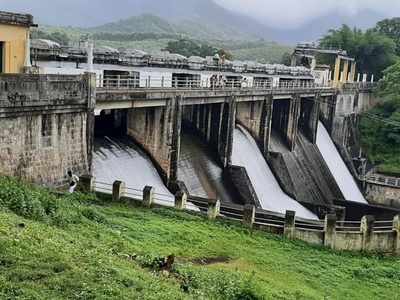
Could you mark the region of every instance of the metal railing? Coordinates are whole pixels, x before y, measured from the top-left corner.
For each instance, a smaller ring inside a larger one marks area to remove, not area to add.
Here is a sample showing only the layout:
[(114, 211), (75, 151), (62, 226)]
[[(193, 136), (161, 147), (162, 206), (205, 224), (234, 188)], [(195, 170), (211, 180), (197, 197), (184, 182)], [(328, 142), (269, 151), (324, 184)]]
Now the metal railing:
[[(268, 211), (261, 209), (254, 209), (254, 215), (253, 226), (275, 232), (283, 232), (288, 225), (285, 215)], [(219, 209), (219, 216), (228, 220), (243, 222), (245, 221), (245, 206), (241, 205), (226, 203), (221, 203)], [(296, 230), (305, 231), (318, 234), (326, 232), (327, 220), (308, 220), (296, 217), (292, 228)], [(363, 234), (363, 221), (349, 221), (339, 220), (334, 225), (335, 231), (339, 233), (356, 233)], [(193, 210), (194, 206), (199, 213), (207, 214), (210, 207), (217, 200), (213, 200), (189, 196), (187, 201), (192, 204), (192, 207), (187, 206), (186, 209)], [(390, 233), (395, 231), (395, 225), (394, 220), (373, 220), (372, 233)], [(161, 206), (170, 207), (176, 206), (175, 197), (171, 194), (159, 193), (155, 191), (153, 194), (154, 203)], [(124, 187), (120, 196), (135, 201), (144, 202), (144, 191), (138, 188)], [(114, 191), (113, 184), (99, 181), (93, 182), (93, 191), (105, 194), (113, 195)]]
[(365, 177), (365, 181), (371, 183), (372, 183), (389, 186), (390, 187), (400, 188), (400, 178), (391, 177), (375, 174), (373, 175), (368, 175)]
[(331, 89), (331, 85), (323, 85), (307, 81), (286, 81), (275, 84), (267, 80), (263, 82), (258, 81), (250, 82), (238, 80), (219, 80), (201, 79), (154, 77), (149, 76), (144, 78), (141, 78), (136, 75), (117, 75), (113, 76), (97, 77), (97, 88), (100, 90), (108, 90), (112, 91), (121, 90), (152, 89), (170, 89), (193, 90), (199, 89), (220, 90), (244, 90), (248, 89), (269, 90), (297, 90), (320, 89)]

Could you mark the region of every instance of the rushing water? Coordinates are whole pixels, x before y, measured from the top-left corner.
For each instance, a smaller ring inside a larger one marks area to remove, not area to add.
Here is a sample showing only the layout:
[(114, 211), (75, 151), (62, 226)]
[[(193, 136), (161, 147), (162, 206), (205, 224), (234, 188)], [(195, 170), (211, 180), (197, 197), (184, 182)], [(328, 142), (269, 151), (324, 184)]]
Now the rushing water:
[[(142, 151), (128, 138), (105, 137), (103, 138), (96, 138), (95, 143), (95, 149), (93, 159), (93, 163), (94, 175), (97, 181), (107, 183), (112, 183), (117, 180), (125, 182), (126, 187), (135, 190), (128, 190), (128, 192), (140, 195), (145, 186), (151, 186), (155, 188), (156, 196), (156, 203), (168, 206), (174, 206), (174, 197), (166, 187), (149, 157)], [(193, 209), (192, 204), (188, 207)]]
[(296, 201), (284, 193), (270, 168), (267, 163), (254, 139), (252, 137), (245, 129), (239, 126), (234, 133), (234, 141), (232, 161), (234, 165), (242, 166), (246, 169), (263, 209), (284, 214), (288, 210), (296, 211), (296, 215), (303, 218), (312, 219), (318, 219), (318, 217), (306, 208), (301, 205)]
[(329, 134), (321, 122), (319, 122), (318, 126), (317, 141), (317, 145), (323, 157), (336, 181), (345, 198), (346, 199), (352, 201), (363, 203), (367, 203), (358, 186), (352, 175), (346, 165), (336, 147)]
[(183, 132), (181, 138), (181, 148), (180, 157), (178, 165), (178, 178), (185, 183), (190, 195), (210, 199), (219, 199), (223, 202), (228, 202), (232, 203), (234, 198), (234, 194), (224, 180), (223, 175), (223, 170), (218, 163), (214, 153), (209, 148), (201, 139), (195, 135)]

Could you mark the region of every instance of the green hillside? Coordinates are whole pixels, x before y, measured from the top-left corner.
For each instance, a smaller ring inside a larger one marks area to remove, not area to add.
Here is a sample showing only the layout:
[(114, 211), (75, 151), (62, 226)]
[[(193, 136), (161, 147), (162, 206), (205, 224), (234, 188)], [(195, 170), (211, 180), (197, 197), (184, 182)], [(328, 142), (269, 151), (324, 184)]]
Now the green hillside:
[(175, 41), (183, 38), (192, 40), (200, 44), (207, 44), (213, 47), (220, 48), (224, 48), (234, 55), (233, 59), (240, 60), (254, 60), (263, 63), (277, 63), (281, 62), (283, 53), (292, 51), (291, 47), (263, 40), (256, 40), (253, 36), (237, 31), (235, 28), (224, 25), (217, 26), (209, 23), (199, 23), (193, 20), (189, 21), (185, 20), (173, 23), (156, 16), (146, 14), (91, 28), (58, 27), (48, 26), (40, 26), (38, 35), (36, 30), (32, 37), (51, 39), (52, 35), (57, 39), (65, 34), (68, 38), (70, 43), (76, 44), (82, 39), (89, 37), (96, 41), (96, 45), (103, 46), (133, 48), (149, 52), (156, 52), (166, 48), (169, 41)]
[[(226, 221), (210, 222), (199, 215), (180, 212), (169, 209), (158, 209), (148, 210), (129, 205), (111, 203), (91, 196), (79, 195), (57, 197), (44, 190), (17, 183), (13, 180), (2, 178), (0, 182), (0, 299), (364, 299), (399, 299), (400, 273), (400, 259), (366, 256), (334, 252), (287, 240), (260, 232), (250, 232), (243, 227)], [(164, 256), (175, 255), (174, 265), (163, 269)]]
[(165, 20), (156, 16), (146, 14), (138, 16), (134, 16), (127, 19), (121, 20), (117, 22), (110, 23), (97, 27), (89, 29), (90, 31), (97, 32), (102, 32), (125, 33), (131, 33), (135, 32), (140, 33), (164, 33), (166, 34), (177, 33), (177, 29), (172, 25)]

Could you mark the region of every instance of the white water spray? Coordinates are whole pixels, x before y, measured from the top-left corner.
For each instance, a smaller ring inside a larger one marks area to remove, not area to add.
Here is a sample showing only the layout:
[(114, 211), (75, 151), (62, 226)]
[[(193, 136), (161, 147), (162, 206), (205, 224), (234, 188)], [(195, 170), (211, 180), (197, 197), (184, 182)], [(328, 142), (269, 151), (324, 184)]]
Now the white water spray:
[(317, 141), (317, 145), (321, 153), (331, 172), (344, 196), (346, 200), (348, 200), (363, 203), (368, 203), (365, 199), (360, 190), (357, 184), (342, 158), (336, 147), (329, 134), (321, 122), (319, 122), (318, 126)]
[(318, 217), (306, 208), (301, 205), (296, 201), (287, 195), (281, 188), (273, 173), (264, 158), (257, 144), (250, 134), (243, 128), (239, 126), (234, 132), (234, 140), (232, 162), (235, 165), (241, 166), (245, 168), (252, 183), (256, 193), (261, 203), (263, 209), (284, 214), (288, 210), (296, 211), (296, 215), (302, 218), (311, 219), (318, 219)]

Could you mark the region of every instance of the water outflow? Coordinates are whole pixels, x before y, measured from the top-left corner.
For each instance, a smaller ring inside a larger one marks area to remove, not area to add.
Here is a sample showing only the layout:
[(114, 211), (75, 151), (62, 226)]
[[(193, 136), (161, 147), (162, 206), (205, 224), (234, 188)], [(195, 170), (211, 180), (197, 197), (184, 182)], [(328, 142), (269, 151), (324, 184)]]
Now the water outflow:
[(261, 152), (257, 144), (250, 134), (245, 129), (240, 126), (237, 127), (234, 132), (233, 150), (232, 163), (245, 168), (252, 183), (263, 209), (284, 214), (288, 210), (296, 211), (296, 215), (302, 218), (311, 219), (318, 219), (318, 217), (306, 208), (301, 205), (296, 201), (284, 193)]
[(342, 158), (336, 147), (329, 134), (322, 123), (323, 122), (319, 122), (318, 126), (317, 139), (317, 145), (324, 159), (336, 181), (346, 200), (348, 200), (363, 203), (368, 203), (365, 199), (360, 190), (357, 184)]
[(223, 170), (218, 163), (214, 153), (209, 148), (200, 138), (193, 134), (183, 132), (181, 136), (181, 148), (180, 157), (178, 165), (178, 179), (184, 182), (190, 194), (190, 195), (208, 199), (219, 199), (224, 202), (232, 203), (235, 198), (234, 193), (230, 188), (228, 184), (224, 181)]
[(95, 150), (93, 156), (93, 170), (96, 181), (107, 183), (112, 183), (117, 180), (125, 182), (127, 188), (132, 188), (138, 190), (131, 193), (140, 194), (146, 185), (154, 187), (157, 194), (155, 198), (159, 198), (155, 202), (163, 205), (170, 206), (174, 206), (174, 197), (166, 187), (149, 157), (142, 151), (128, 138), (103, 137), (105, 138), (95, 138)]

